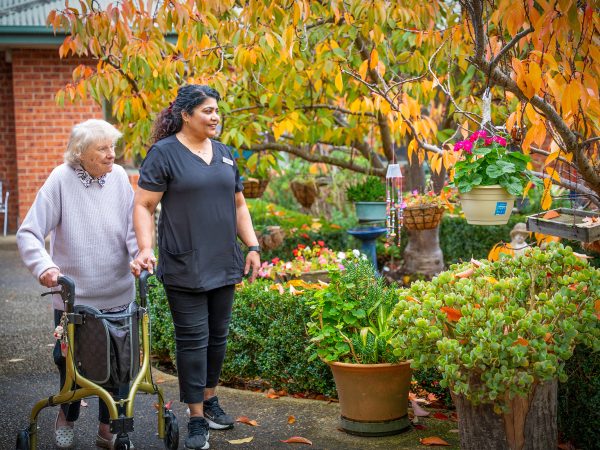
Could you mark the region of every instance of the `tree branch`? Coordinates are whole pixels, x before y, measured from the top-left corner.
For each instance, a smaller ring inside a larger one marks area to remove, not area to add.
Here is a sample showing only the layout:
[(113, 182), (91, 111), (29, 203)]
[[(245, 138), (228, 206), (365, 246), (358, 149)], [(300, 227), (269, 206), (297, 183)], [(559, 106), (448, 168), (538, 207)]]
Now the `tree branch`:
[(544, 173), (532, 171), (531, 173), (537, 177), (543, 179), (547, 178), (555, 181), (553, 182), (565, 188), (578, 193), (584, 195), (589, 198), (592, 203), (596, 206), (600, 208), (600, 196), (592, 190), (580, 183), (573, 182), (569, 180), (559, 177), (561, 182), (556, 182), (556, 180), (549, 175)]
[(490, 67), (493, 68), (497, 65), (499, 61), (513, 46), (517, 44), (519, 40), (528, 34), (532, 33), (535, 29), (531, 27), (518, 33), (512, 38), (510, 42), (505, 45), (500, 51), (490, 62)]
[(260, 151), (269, 150), (286, 152), (297, 156), (310, 162), (319, 162), (333, 165), (356, 172), (383, 177), (386, 175), (386, 168), (377, 168), (372, 165), (365, 167), (346, 160), (335, 158), (328, 155), (313, 154), (299, 147), (286, 144), (276, 143), (264, 143), (251, 146), (249, 149), (253, 151)]

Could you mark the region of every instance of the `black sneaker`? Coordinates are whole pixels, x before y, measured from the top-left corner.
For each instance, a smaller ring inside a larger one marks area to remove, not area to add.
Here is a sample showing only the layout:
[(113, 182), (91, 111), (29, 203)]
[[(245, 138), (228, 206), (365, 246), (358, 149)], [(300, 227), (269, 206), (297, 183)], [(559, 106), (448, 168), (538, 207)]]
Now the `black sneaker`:
[(208, 422), (211, 429), (215, 429), (220, 430), (233, 428), (235, 422), (233, 418), (225, 413), (219, 404), (217, 396), (215, 396), (210, 399), (203, 402), (204, 416)]
[(209, 449), (209, 425), (204, 417), (190, 417), (188, 424), (188, 435), (185, 440), (185, 444), (184, 446), (186, 450), (202, 450)]

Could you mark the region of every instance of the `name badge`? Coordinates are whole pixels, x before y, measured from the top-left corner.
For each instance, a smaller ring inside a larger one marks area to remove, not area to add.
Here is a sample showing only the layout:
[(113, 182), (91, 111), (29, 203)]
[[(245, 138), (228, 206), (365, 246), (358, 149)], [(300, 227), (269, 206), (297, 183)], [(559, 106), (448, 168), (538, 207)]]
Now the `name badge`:
[(223, 162), (232, 166), (233, 166), (233, 161), (225, 157), (223, 157)]

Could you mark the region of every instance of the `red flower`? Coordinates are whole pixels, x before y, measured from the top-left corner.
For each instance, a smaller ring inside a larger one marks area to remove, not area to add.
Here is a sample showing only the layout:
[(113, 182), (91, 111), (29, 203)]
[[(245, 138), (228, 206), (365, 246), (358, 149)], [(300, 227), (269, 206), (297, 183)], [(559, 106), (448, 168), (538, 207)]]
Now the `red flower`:
[(273, 264), (277, 264), (280, 260), (280, 258), (276, 257), (271, 260), (271, 261)]
[(317, 244), (322, 247), (325, 247), (325, 245), (324, 241), (320, 240), (316, 242), (318, 243)]

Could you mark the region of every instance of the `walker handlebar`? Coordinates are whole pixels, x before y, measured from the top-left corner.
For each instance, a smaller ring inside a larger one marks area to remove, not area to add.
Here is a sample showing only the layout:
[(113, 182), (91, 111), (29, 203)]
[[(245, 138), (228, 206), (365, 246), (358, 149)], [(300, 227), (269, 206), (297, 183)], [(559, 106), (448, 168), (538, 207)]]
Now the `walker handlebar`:
[(75, 284), (73, 280), (66, 276), (58, 276), (57, 282), (61, 287), (60, 294), (62, 298), (63, 302), (65, 306), (65, 312), (71, 313), (74, 305), (75, 288)]
[(139, 286), (140, 307), (145, 307), (147, 301), (148, 283), (148, 279), (153, 275), (146, 270), (143, 270), (140, 275), (138, 280)]

